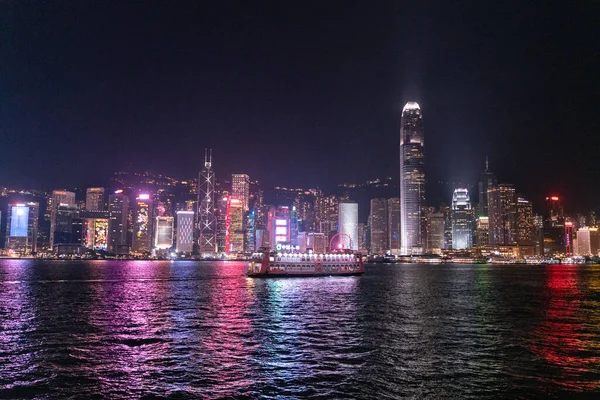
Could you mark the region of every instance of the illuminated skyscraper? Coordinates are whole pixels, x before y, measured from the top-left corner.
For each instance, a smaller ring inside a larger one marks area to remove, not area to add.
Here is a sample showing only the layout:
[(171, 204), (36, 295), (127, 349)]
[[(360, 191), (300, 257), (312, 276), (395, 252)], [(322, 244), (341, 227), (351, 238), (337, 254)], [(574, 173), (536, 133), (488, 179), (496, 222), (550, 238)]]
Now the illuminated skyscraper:
[(199, 175), (198, 202), (198, 218), (199, 240), (199, 250), (202, 255), (207, 256), (215, 255), (217, 251), (217, 222), (215, 214), (215, 175), (212, 169), (212, 149), (208, 154), (205, 149), (205, 160), (204, 167)]
[(256, 213), (255, 209), (250, 211), (246, 212), (245, 225), (245, 234), (244, 241), (245, 239), (244, 250), (247, 251), (253, 251), (258, 250), (256, 246)]
[(272, 249), (278, 244), (290, 244), (291, 229), (289, 208), (286, 206), (282, 206), (277, 208), (271, 208), (268, 215), (268, 220), (269, 242)]
[(516, 243), (520, 246), (534, 246), (534, 230), (533, 211), (531, 203), (522, 196), (518, 196), (516, 204)]
[(127, 235), (128, 223), (127, 225), (129, 206), (129, 198), (121, 192), (123, 191), (118, 189), (114, 194), (109, 196), (109, 218), (108, 239), (109, 243), (108, 250), (113, 253), (119, 254), (123, 254), (127, 253)]
[(470, 249), (472, 246), (472, 234), (473, 230), (472, 223), (472, 212), (469, 194), (467, 189), (463, 188), (459, 188), (454, 190), (452, 201), (452, 248), (456, 250)]
[(244, 223), (244, 218), (243, 205), (241, 200), (232, 198), (230, 197), (229, 201), (227, 230), (228, 236), (226, 239), (227, 243), (228, 254), (236, 254), (244, 251), (244, 231), (243, 227)]
[(401, 122), (400, 141), (400, 188), (401, 210), (401, 250), (403, 254), (422, 253), (424, 245), (426, 226), (424, 211), (425, 205), (424, 143), (424, 135), (421, 111), (419, 105), (415, 102), (408, 102), (403, 109)]
[(228, 213), (229, 201), (230, 198), (227, 192), (225, 192), (223, 197), (220, 197), (217, 204), (218, 213), (217, 216), (217, 231), (216, 236), (217, 246), (217, 250), (219, 254), (227, 254), (228, 225), (229, 221)]
[(151, 253), (153, 245), (152, 241), (153, 237), (152, 232), (153, 234), (154, 211), (153, 202), (150, 198), (150, 194), (140, 194), (136, 199), (134, 210), (132, 251), (135, 253)]
[(106, 251), (108, 248), (109, 224), (109, 218), (82, 218), (82, 238), (81, 245), (93, 250), (101, 250)]
[(433, 212), (427, 215), (427, 248), (428, 252), (438, 254), (444, 249), (445, 243), (444, 237), (445, 229), (445, 223), (444, 214), (441, 212)]
[(174, 218), (169, 216), (157, 216), (156, 218), (154, 232), (154, 248), (158, 250), (165, 250), (170, 249), (173, 245), (173, 230)]
[(516, 244), (516, 205), (515, 190), (513, 186), (508, 184), (500, 184), (496, 187), (488, 189), (489, 219), (489, 244), (494, 245), (511, 246)]
[(489, 217), (481, 216), (476, 219), (476, 227), (475, 231), (476, 235), (476, 246), (487, 246), (489, 243)]
[(243, 208), (244, 212), (248, 211), (249, 207), (250, 189), (250, 179), (248, 175), (244, 174), (232, 174), (232, 190), (231, 195), (233, 199), (240, 200)]
[(298, 246), (298, 234), (299, 230), (298, 217), (298, 212), (297, 208), (294, 204), (291, 208), (290, 213), (290, 244), (294, 246)]
[(388, 236), (387, 231), (388, 227), (387, 216), (387, 199), (371, 199), (370, 204), (370, 254), (385, 254), (387, 247), (387, 242)]
[(339, 203), (339, 210), (338, 233), (349, 235), (351, 242), (351, 250), (358, 250), (359, 241), (358, 234), (358, 203), (351, 201), (343, 201)]
[(593, 254), (591, 248), (590, 231), (588, 227), (583, 227), (577, 230), (577, 245), (575, 248), (574, 255), (581, 256), (589, 256)]
[(177, 211), (177, 232), (176, 251), (179, 253), (191, 253), (193, 250), (193, 235), (194, 215), (194, 211)]
[(54, 234), (56, 230), (56, 224), (57, 212), (58, 208), (61, 204), (68, 206), (75, 207), (75, 193), (62, 190), (53, 190), (51, 198), (49, 204), (51, 216), (50, 239), (50, 247), (53, 248), (54, 242)]
[(104, 200), (105, 188), (88, 188), (86, 192), (86, 196), (85, 211), (104, 211), (105, 207), (104, 206)]
[(488, 196), (488, 190), (496, 186), (497, 184), (496, 176), (489, 170), (489, 162), (486, 156), (485, 171), (481, 175), (479, 183), (479, 197), (478, 210), (477, 217), (489, 217), (488, 204), (489, 203)]
[(400, 254), (401, 250), (401, 232), (400, 225), (401, 215), (400, 198), (388, 198), (388, 204), (387, 208), (388, 214), (387, 218), (388, 226), (387, 230), (388, 238), (388, 248), (392, 254)]
[(544, 254), (549, 256), (557, 254), (564, 254), (566, 249), (565, 232), (565, 220), (562, 202), (558, 196), (547, 196), (545, 203), (545, 213), (543, 223), (544, 249)]
[(5, 249), (19, 255), (29, 255), (37, 251), (38, 222), (39, 218), (39, 203), (35, 202), (9, 204), (7, 222), (5, 236)]

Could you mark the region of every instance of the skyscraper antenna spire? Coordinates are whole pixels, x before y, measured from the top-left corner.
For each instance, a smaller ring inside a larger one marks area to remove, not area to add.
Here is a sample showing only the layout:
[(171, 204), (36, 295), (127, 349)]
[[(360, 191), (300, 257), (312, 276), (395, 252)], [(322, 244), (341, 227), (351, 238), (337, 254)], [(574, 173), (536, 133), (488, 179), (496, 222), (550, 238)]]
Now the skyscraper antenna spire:
[(486, 161), (485, 163), (486, 167), (485, 171), (486, 169), (486, 173), (489, 169), (489, 164), (488, 157), (486, 154)]

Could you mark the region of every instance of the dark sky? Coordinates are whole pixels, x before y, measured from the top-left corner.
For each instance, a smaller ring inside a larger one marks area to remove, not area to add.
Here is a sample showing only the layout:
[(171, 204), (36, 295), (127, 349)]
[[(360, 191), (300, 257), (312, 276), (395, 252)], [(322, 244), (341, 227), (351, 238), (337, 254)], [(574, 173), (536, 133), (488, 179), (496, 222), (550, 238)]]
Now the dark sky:
[(514, 183), (520, 191), (537, 200), (549, 192), (563, 194), (571, 207), (596, 208), (600, 199), (599, 134), (600, 102), (599, 9), (598, 2), (423, 2), (419, 1), (311, 2), (131, 2), (4, 1), (0, 3), (0, 184), (44, 187), (95, 185), (117, 169), (150, 170), (183, 178), (195, 175), (201, 166), (204, 147), (214, 147), (214, 165), (218, 178), (234, 172), (245, 172), (269, 185), (330, 187), (341, 182), (357, 182), (379, 176), (398, 176), (399, 117), (404, 102), (419, 101), (424, 117), (429, 202), (434, 203), (448, 195), (448, 185), (438, 185), (438, 180), (475, 183), (487, 153), (500, 181)]

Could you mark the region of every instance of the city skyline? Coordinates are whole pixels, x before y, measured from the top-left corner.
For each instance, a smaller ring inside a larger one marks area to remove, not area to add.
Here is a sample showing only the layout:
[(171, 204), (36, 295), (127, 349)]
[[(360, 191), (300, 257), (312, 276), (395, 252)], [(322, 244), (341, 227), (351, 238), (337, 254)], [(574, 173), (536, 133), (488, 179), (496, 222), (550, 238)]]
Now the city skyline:
[[(119, 170), (151, 170), (173, 176), (193, 176), (202, 164), (201, 149), (212, 148), (221, 163), (215, 165), (223, 176), (239, 172), (258, 177), (267, 185), (332, 187), (341, 182), (362, 182), (377, 176), (398, 178), (398, 133), (403, 104), (416, 100), (426, 112), (427, 149), (426, 190), (431, 200), (447, 198), (452, 191), (435, 186), (438, 181), (476, 182), (486, 154), (496, 175), (518, 187), (527, 187), (530, 198), (540, 198), (557, 192), (587, 208), (595, 207), (600, 190), (589, 183), (600, 179), (600, 172), (592, 168), (584, 177), (577, 164), (593, 158), (600, 139), (594, 133), (598, 85), (593, 47), (584, 45), (593, 24), (590, 12), (576, 22), (564, 19), (558, 8), (546, 7), (542, 18), (536, 6), (519, 4), (519, 19), (498, 18), (511, 10), (510, 4), (476, 5), (435, 5), (436, 12), (428, 15), (431, 5), (391, 3), (345, 5), (343, 14), (335, 3), (290, 11), (286, 5), (241, 6), (233, 11), (225, 5), (182, 4), (177, 10), (165, 6), (145, 9), (142, 14), (136, 5), (105, 2), (69, 9), (49, 2), (30, 7), (23, 3), (0, 4), (8, 45), (0, 47), (5, 62), (3, 77), (3, 107), (0, 111), (0, 131), (4, 140), (0, 155), (0, 185), (36, 187), (93, 186), (108, 173)], [(300, 35), (304, 23), (314, 28)], [(111, 20), (111, 31), (103, 29), (106, 20)], [(278, 145), (278, 152), (263, 143)], [(169, 28), (168, 38), (159, 32)]]

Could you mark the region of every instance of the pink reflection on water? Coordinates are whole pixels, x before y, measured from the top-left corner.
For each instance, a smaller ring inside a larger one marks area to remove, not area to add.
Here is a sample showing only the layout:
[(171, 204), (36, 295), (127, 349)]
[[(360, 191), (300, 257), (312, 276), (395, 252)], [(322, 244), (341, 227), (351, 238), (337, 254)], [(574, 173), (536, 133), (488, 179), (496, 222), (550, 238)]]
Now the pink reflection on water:
[(214, 382), (218, 385), (228, 385), (217, 389), (221, 394), (236, 395), (262, 379), (251, 374), (250, 355), (260, 346), (255, 340), (251, 323), (249, 316), (253, 314), (252, 310), (254, 299), (251, 292), (246, 285), (250, 283), (244, 276), (240, 276), (240, 271), (243, 271), (243, 263), (220, 262), (216, 264), (215, 273), (216, 285), (212, 287), (205, 304), (207, 309), (203, 315), (204, 323), (207, 329), (203, 334), (200, 340), (200, 345), (203, 349), (202, 354), (211, 354), (203, 363), (206, 373), (215, 377)]
[(591, 355), (597, 353), (597, 346), (589, 333), (588, 324), (598, 324), (599, 320), (595, 314), (595, 320), (587, 321), (582, 310), (582, 295), (579, 280), (578, 266), (560, 266), (548, 266), (546, 286), (550, 297), (545, 313), (545, 318), (539, 327), (533, 332), (537, 339), (531, 349), (536, 354), (553, 366), (561, 369), (561, 379), (553, 382), (572, 390), (593, 390), (600, 387), (600, 383), (581, 378), (581, 374), (598, 373), (599, 357)]

